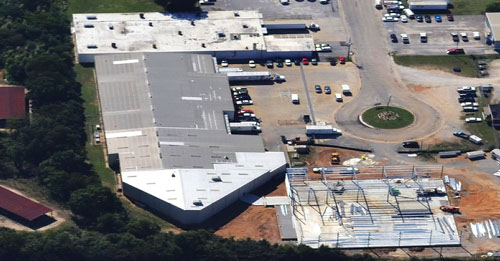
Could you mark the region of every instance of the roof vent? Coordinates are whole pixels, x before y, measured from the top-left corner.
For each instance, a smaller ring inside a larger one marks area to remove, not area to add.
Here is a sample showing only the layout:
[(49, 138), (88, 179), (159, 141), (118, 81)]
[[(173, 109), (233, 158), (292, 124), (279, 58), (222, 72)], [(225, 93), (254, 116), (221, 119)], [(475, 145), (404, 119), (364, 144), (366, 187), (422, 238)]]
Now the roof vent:
[(152, 44), (152, 47), (155, 49), (157, 49), (157, 45), (156, 44)]
[(109, 24), (108, 26), (109, 30), (114, 30), (114, 28), (113, 24)]
[(153, 27), (153, 22), (149, 22), (149, 26), (152, 27)]
[(139, 15), (141, 19), (145, 19), (144, 13), (140, 13)]
[(233, 36), (232, 34), (232, 39), (235, 40), (240, 40), (240, 36), (238, 34), (234, 34)]
[(174, 178), (175, 176), (175, 174), (173, 174), (170, 176)]
[(200, 45), (204, 48), (206, 48), (206, 47), (205, 43), (203, 43)]
[(88, 15), (87, 18), (87, 20), (97, 20), (97, 16), (93, 15)]
[(244, 28), (248, 28), (248, 25), (244, 24), (241, 26)]
[(217, 182), (222, 182), (222, 180), (220, 176), (214, 176), (213, 178), (212, 176), (212, 181)]
[(194, 26), (195, 26), (195, 22), (193, 21), (191, 21), (191, 25)]
[(235, 17), (239, 17), (240, 16), (239, 12), (234, 12), (234, 15)]
[(111, 43), (111, 47), (115, 49), (117, 48), (117, 47), (116, 43)]
[(181, 36), (183, 35), (182, 32), (182, 31), (178, 31), (178, 35), (182, 35)]
[(217, 36), (221, 38), (226, 36), (225, 35), (225, 34), (223, 30), (218, 30), (215, 32), (219, 35)]
[(98, 48), (97, 45), (91, 44), (86, 46), (88, 47), (86, 48), (91, 49), (97, 49)]
[(193, 205), (198, 206), (202, 206), (203, 204), (201, 200), (194, 200), (193, 203)]
[(85, 24), (84, 27), (87, 28), (94, 28), (94, 25), (90, 24)]

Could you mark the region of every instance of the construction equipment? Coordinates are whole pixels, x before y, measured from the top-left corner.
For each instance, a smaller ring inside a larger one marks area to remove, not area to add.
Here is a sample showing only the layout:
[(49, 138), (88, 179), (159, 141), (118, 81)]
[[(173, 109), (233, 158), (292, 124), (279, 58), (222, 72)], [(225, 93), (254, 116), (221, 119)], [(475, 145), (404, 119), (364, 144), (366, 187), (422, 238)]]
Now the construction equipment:
[(340, 164), (340, 160), (339, 153), (337, 152), (332, 152), (331, 155), (331, 165), (338, 165)]
[(391, 196), (396, 196), (400, 195), (400, 190), (399, 190), (395, 188), (390, 188), (389, 192)]
[(459, 207), (444, 205), (439, 207), (441, 208), (440, 209), (445, 212), (454, 213), (460, 213), (460, 209)]

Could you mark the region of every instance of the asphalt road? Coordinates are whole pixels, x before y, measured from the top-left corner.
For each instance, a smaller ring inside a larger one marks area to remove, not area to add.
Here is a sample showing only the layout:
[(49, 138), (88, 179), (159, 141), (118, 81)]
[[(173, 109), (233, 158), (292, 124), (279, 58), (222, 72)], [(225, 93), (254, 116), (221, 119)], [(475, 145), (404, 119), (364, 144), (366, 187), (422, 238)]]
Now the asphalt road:
[[(401, 81), (396, 68), (390, 56), (386, 36), (387, 34), (371, 1), (361, 0), (339, 0), (339, 5), (344, 14), (348, 31), (352, 38), (352, 49), (355, 54), (355, 62), (360, 69), (360, 76), (362, 85), (360, 93), (350, 102), (341, 107), (334, 117), (336, 122), (347, 134), (360, 138), (378, 142), (398, 142), (423, 138), (432, 134), (440, 128), (443, 122), (438, 111), (429, 105), (419, 100), (412, 95)], [(377, 103), (386, 103), (391, 96), (391, 105), (403, 107), (414, 113), (416, 119), (413, 125), (404, 129), (394, 130), (374, 130), (359, 124), (358, 116), (365, 110)]]

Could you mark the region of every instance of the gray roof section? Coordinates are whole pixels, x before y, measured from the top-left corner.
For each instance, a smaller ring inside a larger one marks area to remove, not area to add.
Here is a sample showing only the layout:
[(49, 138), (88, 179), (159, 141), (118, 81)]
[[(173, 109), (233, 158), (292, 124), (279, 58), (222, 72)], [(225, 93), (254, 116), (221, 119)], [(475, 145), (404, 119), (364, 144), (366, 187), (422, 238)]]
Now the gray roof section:
[(209, 55), (170, 53), (131, 53), (96, 56), (96, 67), (102, 111), (109, 153), (119, 153), (122, 171), (166, 169), (194, 169), (198, 168), (212, 169), (214, 163), (237, 163), (235, 152), (265, 152), (261, 137), (256, 135), (228, 135), (223, 112), (234, 113), (234, 107), (226, 75), (216, 73), (213, 58)]

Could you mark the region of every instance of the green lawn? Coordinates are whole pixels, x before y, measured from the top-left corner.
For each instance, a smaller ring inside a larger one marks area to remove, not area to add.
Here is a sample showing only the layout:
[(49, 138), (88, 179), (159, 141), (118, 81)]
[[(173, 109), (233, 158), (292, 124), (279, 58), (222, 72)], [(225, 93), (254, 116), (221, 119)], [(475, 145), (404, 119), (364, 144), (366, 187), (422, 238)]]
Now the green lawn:
[[(414, 119), (414, 115), (406, 110), (396, 107), (388, 106), (379, 106), (369, 109), (363, 113), (362, 118), (366, 123), (374, 127), (382, 129), (393, 129), (402, 128), (407, 126), (413, 123)], [(397, 113), (400, 116), (394, 120), (387, 120), (381, 119), (377, 116), (384, 111), (389, 111)]]
[(453, 9), (450, 9), (451, 13), (457, 15), (476, 15), (484, 13), (486, 8), (488, 4), (493, 3), (499, 1), (497, 0), (452, 0), (452, 3), (454, 7)]
[(163, 8), (155, 3), (154, 0), (70, 0), (69, 5), (68, 14), (79, 13), (97, 13), (114, 12), (112, 13), (121, 12), (148, 12), (163, 11)]
[[(441, 70), (465, 77), (476, 77), (478, 73), (476, 69), (477, 67), (477, 62), (468, 55), (427, 56), (409, 55), (396, 55), (393, 57), (395, 62), (396, 63), (403, 66), (420, 68), (431, 69), (436, 69)], [(453, 67), (457, 67), (461, 68), (461, 73), (453, 72)]]
[(103, 184), (113, 189), (116, 184), (115, 175), (112, 170), (106, 167), (104, 154), (102, 146), (92, 144), (93, 136), (92, 136), (95, 129), (95, 125), (99, 124), (99, 110), (97, 101), (97, 97), (93, 66), (88, 66), (76, 65), (75, 70), (77, 74), (77, 79), (80, 84), (82, 84), (82, 97), (84, 101), (84, 105), (86, 118), (86, 130), (88, 141), (86, 146), (88, 157), (94, 168), (94, 169), (98, 174)]

